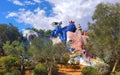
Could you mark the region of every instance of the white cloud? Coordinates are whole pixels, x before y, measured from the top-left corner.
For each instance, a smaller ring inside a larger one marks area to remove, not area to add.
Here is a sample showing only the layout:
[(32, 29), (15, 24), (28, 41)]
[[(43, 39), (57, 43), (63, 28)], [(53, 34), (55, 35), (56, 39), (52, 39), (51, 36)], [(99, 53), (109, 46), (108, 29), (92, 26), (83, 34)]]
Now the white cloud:
[[(43, 29), (50, 29), (52, 28), (50, 24), (55, 21), (63, 21), (63, 25), (67, 25), (69, 20), (74, 20), (76, 25), (80, 23), (81, 24), (83, 29), (87, 29), (87, 24), (90, 20), (91, 22), (91, 17), (95, 9), (95, 8), (99, 3), (104, 2), (110, 2), (112, 3), (119, 2), (119, 0), (108, 0), (110, 1), (106, 0), (45, 0), (47, 1), (52, 4), (53, 4), (54, 7), (51, 9), (53, 9), (53, 13), (51, 13), (56, 15), (49, 17), (48, 18), (45, 14), (46, 11), (43, 10), (39, 8), (37, 8), (33, 11), (26, 10), (24, 9), (20, 9), (18, 13), (17, 11), (16, 14), (18, 14), (13, 16), (17, 16), (19, 22), (23, 22), (24, 23), (34, 25), (32, 26), (38, 29), (42, 28)], [(41, 0), (35, 0), (34, 1), (38, 2)], [(11, 16), (7, 15), (10, 17), (13, 17)]]
[(6, 16), (6, 18), (13, 17), (17, 16), (17, 13), (12, 12), (10, 13)]
[(23, 6), (23, 2), (22, 4), (19, 0), (7, 0), (9, 1), (16, 5), (18, 5)]
[[(45, 17), (45, 11), (40, 9), (41, 8), (39, 8), (35, 9), (32, 13), (32, 11), (30, 11), (23, 9), (19, 9), (19, 12), (15, 14), (19, 15), (16, 17), (18, 17), (17, 21), (21, 23), (24, 22), (25, 24), (29, 24), (34, 26), (35, 28), (40, 29), (41, 28), (42, 29), (46, 29), (51, 28), (49, 24), (51, 24), (49, 22), (49, 18)], [(9, 14), (8, 16), (10, 17)], [(10, 14), (11, 14), (11, 13), (10, 12)], [(12, 17), (12, 16), (11, 15), (11, 17)]]
[(29, 1), (24, 1), (24, 4), (27, 5), (34, 5), (36, 3)]
[[(30, 1), (26, 0), (21, 2), (20, 0), (7, 0), (9, 1), (16, 5), (22, 6), (29, 5), (35, 5), (35, 1)], [(39, 2), (39, 0), (36, 0), (36, 2)]]
[(40, 0), (33, 0), (34, 2), (39, 3), (40, 3)]
[(80, 23), (81, 21), (80, 20), (85, 17), (91, 15), (95, 7), (99, 2), (100, 4), (100, 1), (97, 1), (95, 0), (95, 2), (90, 1), (92, 0), (86, 1), (83, 3), (82, 2), (84, 1), (80, 0), (75, 0), (77, 1), (71, 0), (72, 1), (67, 0), (63, 0), (63, 2), (57, 0), (53, 1), (54, 0), (48, 0), (56, 6), (53, 8), (54, 13), (58, 16), (55, 16), (59, 18), (57, 19), (60, 19), (66, 22), (67, 21), (68, 22), (70, 20), (75, 20), (76, 24)]
[(16, 0), (14, 0), (14, 2), (13, 3), (17, 5), (21, 5), (22, 6), (23, 5), (20, 1)]

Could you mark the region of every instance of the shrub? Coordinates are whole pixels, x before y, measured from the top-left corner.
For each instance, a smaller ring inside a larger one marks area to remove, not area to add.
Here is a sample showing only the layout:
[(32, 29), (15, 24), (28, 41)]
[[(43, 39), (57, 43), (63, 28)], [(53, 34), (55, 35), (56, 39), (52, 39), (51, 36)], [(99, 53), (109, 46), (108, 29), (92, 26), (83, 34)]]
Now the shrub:
[(0, 66), (3, 68), (9, 69), (14, 66), (19, 66), (20, 64), (20, 60), (18, 58), (11, 56), (5, 56), (0, 58), (0, 64), (1, 62)]
[(63, 55), (65, 56), (62, 56), (61, 64), (65, 64), (64, 65), (68, 63), (69, 57), (68, 55)]
[(111, 73), (110, 75), (120, 75), (120, 72), (113, 72), (115, 73)]
[(88, 66), (89, 67), (84, 67), (82, 71), (82, 74), (85, 75), (101, 75), (99, 71), (93, 68)]
[(12, 73), (8, 72), (6, 73), (4, 74), (6, 75), (14, 75)]
[(19, 70), (12, 70), (12, 71), (5, 73), (5, 75), (21, 75)]
[(102, 75), (108, 75), (110, 72), (110, 66), (108, 64), (104, 63), (99, 63), (95, 65), (94, 68), (98, 70), (100, 72), (101, 72)]
[(45, 64), (38, 64), (34, 67), (36, 68), (33, 70), (33, 75), (47, 75), (48, 74), (47, 71), (47, 65)]
[(6, 73), (6, 69), (2, 68), (0, 68), (0, 75), (4, 75)]
[[(0, 58), (0, 75), (3, 75), (7, 72), (10, 72), (11, 70), (15, 70), (19, 68), (20, 64), (20, 60), (18, 58), (11, 56), (4, 56)], [(11, 73), (7, 73), (9, 74)]]

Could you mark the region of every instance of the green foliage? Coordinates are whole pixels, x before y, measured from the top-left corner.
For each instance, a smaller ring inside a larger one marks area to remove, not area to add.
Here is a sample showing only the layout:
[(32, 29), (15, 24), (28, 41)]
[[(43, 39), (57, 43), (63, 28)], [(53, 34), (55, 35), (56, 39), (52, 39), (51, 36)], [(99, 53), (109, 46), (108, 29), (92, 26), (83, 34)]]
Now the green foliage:
[(4, 75), (5, 74), (7, 70), (4, 68), (0, 68), (0, 75)]
[(17, 40), (18, 40), (19, 34), (18, 29), (11, 24), (7, 25), (8, 24), (0, 24), (0, 33), (1, 31), (0, 36), (0, 47), (2, 47), (3, 43), (7, 42), (5, 41), (10, 41), (11, 42)]
[(89, 67), (84, 67), (82, 71), (82, 75), (101, 75), (100, 72), (93, 68), (88, 66)]
[(58, 75), (58, 67), (56, 65), (52, 65), (52, 67), (49, 66), (51, 65), (45, 64), (40, 64), (42, 63), (36, 65), (34, 70), (33, 71), (33, 75), (48, 75), (48, 68), (52, 68), (51, 71), (51, 75)]
[(48, 73), (47, 72), (47, 68), (46, 64), (37, 64), (34, 70), (33, 71), (33, 75), (47, 75)]
[(62, 57), (66, 50), (64, 49), (66, 49), (64, 45), (64, 44), (61, 43), (59, 44), (52, 45), (51, 54), (51, 55), (57, 59), (60, 59)]
[(115, 73), (111, 73), (110, 75), (120, 75), (120, 72), (113, 72)]
[(95, 13), (94, 11), (93, 17), (94, 23), (89, 23), (89, 34), (91, 42), (90, 43), (90, 48), (88, 49), (91, 54), (92, 52), (92, 54), (100, 57), (104, 59), (107, 63), (116, 59), (119, 59), (120, 57), (120, 37), (119, 39), (120, 35), (120, 11), (119, 13), (120, 9), (120, 4), (109, 4), (107, 3), (105, 4), (102, 3), (100, 4), (96, 7)]
[(104, 63), (96, 63), (98, 64), (94, 65), (94, 68), (100, 72), (101, 72), (102, 75), (108, 75), (110, 72), (110, 66), (108, 64)]
[(3, 46), (3, 48), (6, 54), (9, 55), (20, 57), (20, 55), (24, 54), (24, 48), (23, 44), (18, 41), (13, 41), (11, 44), (8, 40)]
[(39, 60), (43, 60), (41, 59), (47, 60), (48, 59), (53, 62), (55, 60), (53, 59), (60, 58), (65, 50), (65, 46), (62, 44), (60, 44), (52, 45), (52, 41), (50, 39), (38, 37), (39, 38), (37, 38), (33, 40), (32, 41), (32, 45), (30, 47), (30, 52), (29, 50), (30, 56), (31, 54), (33, 58), (38, 61)]
[(39, 34), (46, 36), (50, 36), (51, 35), (51, 31), (53, 30), (47, 30), (39, 29), (39, 30), (35, 28), (27, 28), (30, 29), (38, 33)]
[(18, 40), (19, 36), (20, 36), (18, 31), (17, 27), (14, 26), (10, 23), (7, 28), (7, 34), (6, 34), (8, 37), (10, 42), (11, 40), (11, 42), (17, 40)]
[(14, 66), (19, 66), (20, 64), (20, 59), (17, 58), (12, 56), (5, 56), (0, 58), (0, 64), (1, 62), (0, 67), (3, 68), (9, 69), (12, 68)]
[(46, 31), (41, 29), (37, 32), (44, 35), (45, 32)]
[(12, 71), (5, 73), (5, 75), (21, 75), (19, 70), (12, 70)]
[(30, 51), (29, 49), (30, 56), (31, 54), (33, 58), (38, 61), (39, 60), (43, 59), (50, 55), (49, 52), (50, 54), (51, 47), (52, 45), (50, 40), (42, 37), (43, 38), (39, 37), (37, 39), (36, 37), (33, 41), (32, 39), (32, 45), (30, 47)]
[(51, 34), (51, 30), (48, 30), (44, 32), (45, 36), (50, 36)]
[[(51, 40), (50, 39), (38, 37), (39, 38), (37, 38), (32, 41), (32, 45), (31, 45), (30, 49), (29, 53), (30, 51), (30, 55), (32, 55), (32, 56), (35, 60), (43, 62), (43, 60), (46, 64), (47, 62), (47, 65), (50, 70), (49, 69), (48, 73), (52, 73), (52, 75), (58, 75), (56, 74), (58, 71), (57, 67), (52, 64), (55, 64), (56, 62), (55, 58), (56, 59), (62, 57), (63, 54), (65, 50), (65, 46), (63, 44), (59, 44), (53, 45)], [(37, 74), (41, 72), (41, 70), (37, 69), (34, 69), (34, 74), (39, 75)], [(43, 75), (46, 75), (44, 73), (45, 73), (47, 73), (42, 71)], [(41, 65), (39, 65), (40, 67), (41, 69)], [(43, 68), (44, 70), (47, 68)]]
[(13, 75), (13, 73), (8, 72), (6, 73), (4, 74), (6, 75)]
[(11, 70), (15, 70), (19, 68), (20, 64), (20, 59), (17, 58), (12, 56), (3, 56), (5, 57), (1, 57), (0, 60), (0, 75), (4, 75), (6, 72), (10, 72)]
[(62, 56), (61, 64), (67, 65), (65, 64), (67, 64), (69, 59), (69, 55), (66, 54)]

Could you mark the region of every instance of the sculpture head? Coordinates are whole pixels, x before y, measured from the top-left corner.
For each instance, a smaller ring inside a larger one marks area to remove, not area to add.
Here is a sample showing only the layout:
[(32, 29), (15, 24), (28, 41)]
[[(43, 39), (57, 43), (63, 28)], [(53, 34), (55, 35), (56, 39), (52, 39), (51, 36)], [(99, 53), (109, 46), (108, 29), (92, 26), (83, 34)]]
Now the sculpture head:
[(75, 51), (79, 50), (82, 50), (83, 40), (82, 35), (79, 35), (75, 33), (71, 32), (67, 32), (67, 40), (66, 45), (67, 43), (68, 47), (74, 49)]
[[(74, 49), (75, 51), (80, 50), (82, 50), (84, 45), (85, 45), (85, 38), (87, 38), (83, 35), (82, 34), (82, 29), (79, 23), (78, 27), (78, 31), (75, 33), (71, 32), (67, 32), (67, 43), (69, 47)], [(86, 34), (86, 36), (87, 36), (87, 35)]]
[(26, 40), (30, 42), (30, 41), (36, 37), (38, 37), (37, 31), (36, 33), (35, 31), (28, 29), (23, 29), (22, 32), (22, 37), (26, 39)]
[(51, 26), (52, 25), (54, 27), (58, 26), (57, 25), (61, 26), (62, 25), (62, 21), (58, 22), (52, 22)]
[(71, 20), (70, 19), (69, 24), (73, 24), (75, 22)]

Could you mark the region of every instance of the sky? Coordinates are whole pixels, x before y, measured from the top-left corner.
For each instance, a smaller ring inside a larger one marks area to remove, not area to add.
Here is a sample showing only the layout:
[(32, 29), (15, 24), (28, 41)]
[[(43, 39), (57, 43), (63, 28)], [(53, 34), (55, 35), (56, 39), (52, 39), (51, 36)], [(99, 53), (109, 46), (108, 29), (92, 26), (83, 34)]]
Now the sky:
[(30, 28), (42, 29), (46, 30), (51, 29), (51, 30), (55, 28), (51, 26), (52, 21), (53, 22), (58, 22), (62, 21), (63, 24), (62, 25), (63, 27), (69, 24), (68, 22), (71, 20), (75, 21), (75, 23), (76, 27), (79, 23), (81, 25), (83, 30), (86, 30), (88, 27), (88, 22), (91, 22), (92, 20), (92, 16), (95, 10), (97, 5), (102, 2), (103, 3), (116, 3), (120, 2), (120, 0), (0, 0), (0, 24), (7, 24), (12, 23), (14, 26), (18, 27), (19, 31), (23, 30), (21, 29)]

